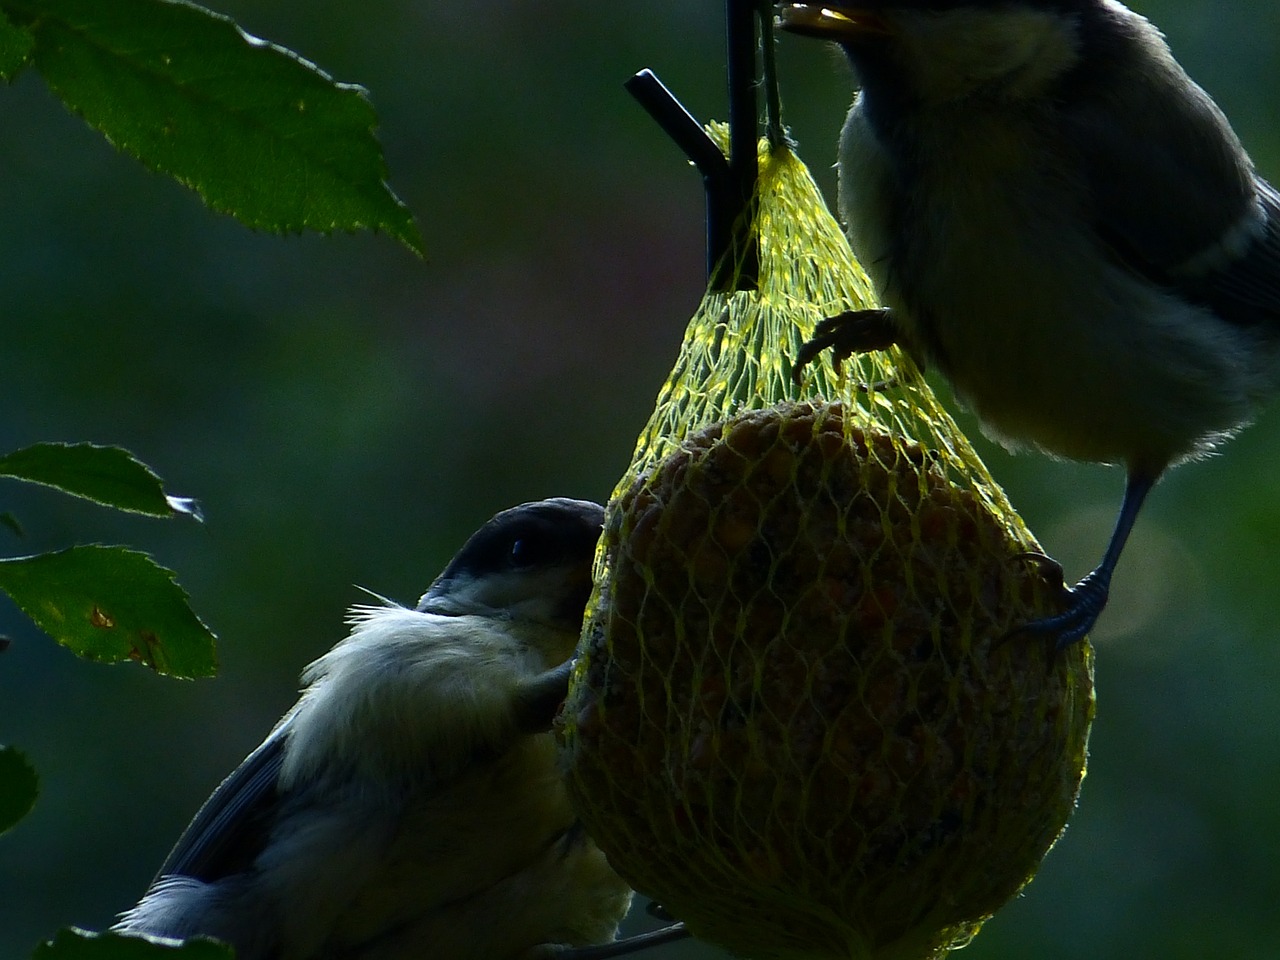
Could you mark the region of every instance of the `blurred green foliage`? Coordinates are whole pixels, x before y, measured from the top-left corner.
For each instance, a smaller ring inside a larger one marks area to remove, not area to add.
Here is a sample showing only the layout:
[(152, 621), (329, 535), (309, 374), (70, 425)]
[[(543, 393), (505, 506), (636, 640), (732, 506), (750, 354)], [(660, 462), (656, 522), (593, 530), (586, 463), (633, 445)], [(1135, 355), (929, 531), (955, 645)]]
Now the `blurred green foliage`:
[[(42, 779), (36, 810), (0, 841), (0, 958), (21, 956), (66, 923), (100, 930), (136, 899), (196, 806), (294, 700), (298, 670), (343, 635), (343, 608), (361, 598), (355, 584), (412, 602), (470, 531), (500, 507), (555, 494), (604, 499), (623, 468), (704, 286), (699, 178), (619, 86), (637, 68), (652, 67), (700, 119), (724, 115), (722, 21), (718, 3), (445, 3), (230, 0), (214, 4), (252, 33), (285, 45), (371, 92), (393, 184), (424, 230), (425, 265), (385, 236), (271, 238), (207, 211), (192, 194), (113, 151), (28, 74), (0, 90), (7, 123), (0, 144), (1, 451), (46, 439), (123, 444), (206, 509), (204, 527), (116, 515), (37, 489), (4, 492), (26, 535), (0, 529), (10, 553), (32, 553), (90, 539), (133, 543), (178, 572), (196, 610), (220, 636), (221, 678), (181, 684), (135, 668), (89, 666), (39, 635), (7, 601), (0, 601), (0, 631), (15, 640), (0, 657), (0, 741), (20, 744)], [(1270, 958), (1280, 937), (1280, 826), (1273, 809), (1280, 786), (1280, 625), (1280, 409), (1274, 409), (1215, 459), (1174, 472), (1155, 493), (1118, 573), (1113, 601), (1097, 633), (1099, 710), (1079, 813), (1024, 898), (1005, 909), (964, 953), (966, 959)], [(1260, 2), (1150, 0), (1139, 8), (1164, 28), (1181, 60), (1231, 115), (1264, 174), (1280, 180), (1280, 7)], [(1006, 454), (985, 442), (981, 451), (1043, 542), (1078, 576), (1097, 557), (1121, 493), (1119, 472)], [(850, 95), (845, 67), (807, 41), (783, 37), (780, 58), (785, 113), (804, 157), (832, 196), (835, 137)]]

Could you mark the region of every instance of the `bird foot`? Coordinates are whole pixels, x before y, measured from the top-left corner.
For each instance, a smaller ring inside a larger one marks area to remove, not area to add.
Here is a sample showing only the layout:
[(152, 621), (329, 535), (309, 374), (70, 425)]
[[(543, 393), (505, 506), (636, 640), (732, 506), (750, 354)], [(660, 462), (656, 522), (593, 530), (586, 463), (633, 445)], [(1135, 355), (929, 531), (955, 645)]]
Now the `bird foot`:
[(838, 372), (844, 360), (857, 353), (888, 349), (896, 344), (897, 336), (887, 308), (876, 308), (845, 312), (825, 319), (817, 325), (813, 337), (802, 345), (796, 356), (792, 372), (792, 380), (798, 384), (802, 382), (804, 369), (825, 350), (833, 349), (833, 364)]
[(574, 660), (570, 659), (538, 675), (518, 682), (513, 700), (517, 727), (521, 732), (540, 733), (551, 729), (555, 717), (568, 695), (569, 684), (574, 665)]
[(1051, 566), (1061, 587), (1064, 610), (1059, 614), (1026, 623), (1013, 629), (1004, 639), (1026, 634), (1053, 636), (1057, 653), (1084, 639), (1093, 628), (1106, 605), (1109, 597), (1110, 573), (1097, 568), (1072, 587), (1062, 586), (1062, 570), (1059, 564), (1046, 556), (1038, 554), (1026, 554), (1025, 558)]

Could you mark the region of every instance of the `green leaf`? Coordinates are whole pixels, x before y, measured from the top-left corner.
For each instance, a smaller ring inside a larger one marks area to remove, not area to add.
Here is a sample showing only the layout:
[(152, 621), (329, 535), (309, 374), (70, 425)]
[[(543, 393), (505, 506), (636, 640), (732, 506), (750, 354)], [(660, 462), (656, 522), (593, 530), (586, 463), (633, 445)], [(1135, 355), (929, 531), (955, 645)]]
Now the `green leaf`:
[(0, 590), (4, 590), (37, 626), (84, 658), (106, 662), (137, 660), (165, 674), (186, 678), (212, 675), (216, 670), (215, 637), (191, 610), (186, 593), (175, 583), (174, 574), (143, 553), (116, 546), (86, 545), (24, 558), (0, 559)]
[(58, 932), (53, 939), (38, 946), (32, 956), (32, 960), (234, 960), (234, 952), (230, 947), (209, 939), (202, 938), (181, 942), (110, 933), (94, 933), (70, 927)]
[(45, 485), (117, 509), (166, 518), (180, 512), (202, 520), (196, 502), (188, 498), (165, 496), (160, 478), (123, 448), (90, 444), (39, 443), (0, 457), (0, 475)]
[(0, 525), (7, 529), (10, 533), (16, 537), (21, 538), (25, 536), (25, 532), (21, 524), (15, 516), (9, 511), (0, 512)]
[(0, 746), (0, 834), (7, 832), (30, 811), (34, 804), (39, 790), (38, 776), (24, 754), (18, 749), (7, 746)]
[(3, 0), (14, 18), (27, 23), (36, 40), (34, 64), (58, 96), (120, 149), (196, 190), (211, 208), (230, 214), (252, 227), (278, 233), (382, 228), (420, 255), (421, 239), (410, 213), (387, 187), (385, 162), (374, 132), (376, 117), (362, 87), (336, 82), (312, 63), (279, 46), (245, 34), (231, 19), (182, 0)]
[(34, 42), (34, 38), (31, 32), (14, 24), (0, 10), (0, 79), (11, 81), (29, 61)]

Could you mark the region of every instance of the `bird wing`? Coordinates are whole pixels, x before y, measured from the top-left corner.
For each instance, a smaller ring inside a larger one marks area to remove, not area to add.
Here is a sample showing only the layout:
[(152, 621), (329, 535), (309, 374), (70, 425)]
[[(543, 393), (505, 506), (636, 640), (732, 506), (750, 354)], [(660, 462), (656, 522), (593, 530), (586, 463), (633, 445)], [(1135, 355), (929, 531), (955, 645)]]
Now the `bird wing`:
[(287, 717), (218, 787), (202, 806), (180, 837), (156, 876), (180, 875), (210, 881), (248, 868), (266, 844), (271, 814), (279, 798), (277, 784), (283, 757), (284, 740), (289, 722)]
[[(1127, 268), (1212, 310), (1224, 319), (1235, 323), (1280, 325), (1280, 192), (1255, 174), (1222, 112), (1200, 88), (1192, 85), (1173, 60), (1118, 57), (1110, 70), (1084, 80), (1091, 88), (1078, 97), (1062, 97), (1057, 117), (1063, 144), (1077, 156), (1087, 192), (1088, 213), (1099, 236)], [(1177, 71), (1179, 84), (1154, 76), (1160, 70)], [(1116, 104), (1123, 97), (1125, 123), (1118, 123)], [(1186, 97), (1169, 97), (1170, 88), (1190, 90)]]
[(1204, 301), (1223, 318), (1243, 323), (1268, 322), (1273, 325), (1280, 325), (1280, 191), (1259, 177), (1256, 181), (1259, 202), (1265, 214), (1265, 224), (1261, 232), (1239, 258), (1231, 262), (1229, 268), (1210, 272), (1199, 281), (1190, 283), (1188, 292)]

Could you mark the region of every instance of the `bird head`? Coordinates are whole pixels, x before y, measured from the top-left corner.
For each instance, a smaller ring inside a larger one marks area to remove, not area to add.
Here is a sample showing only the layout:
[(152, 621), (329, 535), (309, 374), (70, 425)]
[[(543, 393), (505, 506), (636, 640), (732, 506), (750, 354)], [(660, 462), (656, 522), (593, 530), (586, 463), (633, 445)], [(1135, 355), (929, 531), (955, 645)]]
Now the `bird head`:
[(585, 605), (592, 586), (592, 565), (603, 522), (603, 510), (598, 504), (563, 497), (523, 504), (498, 513), (471, 536), (421, 598), (418, 611), (443, 615), (494, 615), (550, 627), (576, 636), (580, 629)]
[(848, 56), (865, 91), (873, 97), (882, 88), (892, 88), (894, 96), (925, 104), (958, 100), (976, 93), (992, 94), (1004, 99), (1023, 99), (1043, 94), (1046, 88), (1078, 63), (1081, 44), (1081, 24), (1090, 17), (1103, 15), (1110, 0), (839, 0), (827, 4), (789, 3), (779, 6), (780, 26), (790, 32), (837, 42)]

